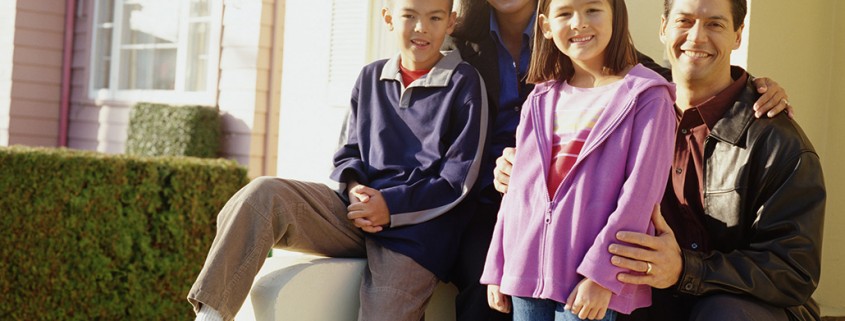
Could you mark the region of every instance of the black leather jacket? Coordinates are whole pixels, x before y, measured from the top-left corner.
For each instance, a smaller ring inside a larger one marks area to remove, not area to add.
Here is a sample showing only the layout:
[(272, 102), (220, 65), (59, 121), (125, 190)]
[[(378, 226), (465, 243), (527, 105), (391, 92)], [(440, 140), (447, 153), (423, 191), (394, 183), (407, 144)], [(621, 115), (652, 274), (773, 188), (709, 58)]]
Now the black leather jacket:
[(707, 216), (706, 225), (715, 249), (708, 254), (683, 249), (684, 268), (676, 290), (694, 296), (716, 293), (731, 293), (751, 296), (773, 305), (786, 308), (792, 320), (819, 320), (819, 309), (811, 297), (817, 286), (820, 278), (822, 236), (826, 194), (820, 161), (810, 142), (798, 125), (783, 113), (773, 118), (755, 119), (751, 106), (759, 96), (749, 78), (748, 84), (738, 100), (714, 127), (705, 142), (704, 208)]

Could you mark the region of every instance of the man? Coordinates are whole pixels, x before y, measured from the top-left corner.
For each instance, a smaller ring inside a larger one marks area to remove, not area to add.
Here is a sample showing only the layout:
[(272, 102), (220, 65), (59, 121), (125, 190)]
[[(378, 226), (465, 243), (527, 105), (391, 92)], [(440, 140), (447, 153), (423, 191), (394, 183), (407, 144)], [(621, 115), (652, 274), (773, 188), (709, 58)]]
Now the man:
[(628, 319), (644, 320), (819, 320), (818, 308), (811, 298), (819, 280), (821, 263), (820, 259), (825, 201), (825, 189), (818, 155), (798, 125), (785, 115), (757, 120), (748, 106), (758, 97), (746, 71), (730, 65), (730, 52), (739, 47), (747, 6), (745, 0), (665, 0), (660, 35), (668, 54), (677, 91), (676, 103), (679, 120), (672, 173), (660, 207), (653, 215), (657, 236), (627, 232), (619, 232), (616, 237), (624, 243), (609, 246), (613, 264), (634, 271), (617, 275), (620, 281), (632, 284), (647, 284), (654, 287), (652, 307), (635, 311)]

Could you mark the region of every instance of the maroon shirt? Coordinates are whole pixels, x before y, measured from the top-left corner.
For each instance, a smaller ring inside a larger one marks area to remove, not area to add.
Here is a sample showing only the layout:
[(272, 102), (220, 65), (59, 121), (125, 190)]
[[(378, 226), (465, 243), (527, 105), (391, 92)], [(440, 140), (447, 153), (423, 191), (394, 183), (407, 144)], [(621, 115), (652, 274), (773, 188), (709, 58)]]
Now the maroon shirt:
[(746, 85), (748, 74), (740, 68), (732, 67), (732, 73), (733, 83), (718, 94), (695, 106), (683, 111), (676, 108), (678, 119), (678, 124), (675, 143), (673, 167), (661, 205), (661, 210), (663, 215), (672, 229), (681, 248), (697, 251), (706, 252), (712, 250), (711, 243), (704, 221), (706, 215), (703, 207), (704, 151), (704, 143), (714, 125), (721, 119), (724, 114), (733, 104)]

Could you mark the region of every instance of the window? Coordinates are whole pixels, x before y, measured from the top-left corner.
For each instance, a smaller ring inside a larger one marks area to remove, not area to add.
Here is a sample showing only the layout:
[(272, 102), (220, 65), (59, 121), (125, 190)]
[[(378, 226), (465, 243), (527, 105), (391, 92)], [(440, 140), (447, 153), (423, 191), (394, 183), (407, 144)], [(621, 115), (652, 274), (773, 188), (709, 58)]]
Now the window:
[(96, 6), (91, 80), (92, 96), (99, 99), (156, 101), (174, 103), (212, 103), (216, 84), (221, 5), (221, 0), (96, 0)]

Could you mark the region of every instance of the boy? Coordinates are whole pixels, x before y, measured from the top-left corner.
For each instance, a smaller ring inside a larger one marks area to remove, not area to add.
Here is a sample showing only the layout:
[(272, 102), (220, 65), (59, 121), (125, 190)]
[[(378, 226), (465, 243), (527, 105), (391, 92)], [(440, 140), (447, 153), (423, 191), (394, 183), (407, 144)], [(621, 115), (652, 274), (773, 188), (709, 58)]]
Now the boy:
[(332, 178), (341, 184), (337, 194), (325, 185), (266, 177), (256, 179), (231, 198), (218, 216), (218, 231), (204, 266), (188, 297), (198, 312), (198, 321), (209, 316), (231, 320), (243, 302), (268, 250), (273, 247), (337, 257), (367, 257), (368, 263), (361, 286), (359, 320), (420, 320), (439, 279), (445, 279), (456, 257), (460, 232), (467, 223), (475, 193), (473, 186), (478, 174), (486, 138), (488, 117), (484, 87), (477, 72), (454, 52), (443, 55), (439, 50), (446, 35), (452, 31), (456, 17), (450, 0), (390, 0), (382, 11), (383, 20), (395, 37), (400, 53), (392, 59), (378, 61), (364, 67), (352, 92), (347, 139), (335, 156)]

